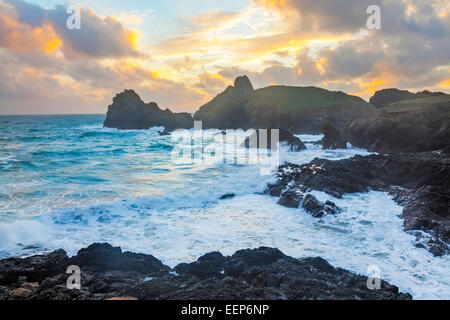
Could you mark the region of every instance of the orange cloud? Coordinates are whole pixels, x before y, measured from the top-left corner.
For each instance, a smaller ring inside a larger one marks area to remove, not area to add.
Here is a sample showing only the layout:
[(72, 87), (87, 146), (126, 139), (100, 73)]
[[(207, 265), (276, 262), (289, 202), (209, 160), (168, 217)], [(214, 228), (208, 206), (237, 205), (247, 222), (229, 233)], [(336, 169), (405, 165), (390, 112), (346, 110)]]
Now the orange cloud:
[(447, 79), (441, 82), (438, 86), (439, 87), (446, 88), (444, 89), (449, 89), (450, 87), (450, 78), (448, 79)]
[(350, 94), (359, 96), (363, 97), (367, 97), (372, 95), (377, 91), (387, 87), (395, 83), (397, 81), (388, 79), (383, 79), (376, 77), (378, 78), (372, 79), (374, 80), (369, 80), (369, 82), (359, 81), (358, 86), (362, 89), (364, 89), (362, 91), (350, 93)]
[(0, 41), (0, 46), (4, 46), (11, 50), (19, 52), (27, 52), (37, 50), (44, 52), (49, 55), (60, 49), (62, 45), (62, 42), (51, 25), (47, 23), (44, 24), (40, 27), (33, 27), (19, 23), (14, 16), (7, 16), (0, 12), (0, 26), (2, 27), (4, 34)]

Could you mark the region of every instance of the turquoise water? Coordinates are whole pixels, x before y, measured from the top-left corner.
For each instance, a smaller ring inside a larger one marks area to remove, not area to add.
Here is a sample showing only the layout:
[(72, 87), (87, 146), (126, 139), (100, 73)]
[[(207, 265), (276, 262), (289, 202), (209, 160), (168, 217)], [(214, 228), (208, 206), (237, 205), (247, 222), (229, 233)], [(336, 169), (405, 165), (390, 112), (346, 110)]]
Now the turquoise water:
[[(334, 199), (320, 192), (313, 192), (321, 200), (332, 200), (344, 210), (342, 214), (315, 219), (301, 209), (288, 209), (276, 204), (277, 199), (261, 194), (268, 182), (274, 180), (273, 175), (261, 175), (261, 165), (212, 163), (177, 164), (172, 158), (172, 152), (177, 146), (170, 136), (160, 136), (161, 128), (139, 131), (124, 131), (102, 128), (103, 115), (82, 115), (78, 116), (0, 116), (0, 257), (35, 254), (63, 248), (73, 255), (81, 248), (94, 242), (108, 242), (128, 250), (152, 254), (171, 266), (183, 261), (193, 261), (204, 253), (218, 250), (227, 255), (244, 248), (254, 248), (262, 245), (276, 247), (294, 257), (321, 256), (334, 265), (368, 275), (368, 267), (376, 265), (381, 271), (381, 277), (420, 298), (450, 298), (449, 257), (435, 258), (428, 251), (414, 247), (415, 236), (402, 231), (401, 209), (387, 194), (380, 192), (348, 195), (342, 199)], [(282, 149), (280, 153), (281, 162), (306, 163), (317, 157), (332, 159), (342, 159), (358, 154), (369, 154), (364, 150), (350, 147), (346, 150), (324, 150), (313, 144), (321, 136), (301, 135), (301, 139), (306, 143), (308, 150), (295, 153)], [(237, 194), (234, 199), (220, 200), (221, 196), (228, 193)], [(236, 132), (234, 136), (240, 139), (246, 138), (244, 132)]]

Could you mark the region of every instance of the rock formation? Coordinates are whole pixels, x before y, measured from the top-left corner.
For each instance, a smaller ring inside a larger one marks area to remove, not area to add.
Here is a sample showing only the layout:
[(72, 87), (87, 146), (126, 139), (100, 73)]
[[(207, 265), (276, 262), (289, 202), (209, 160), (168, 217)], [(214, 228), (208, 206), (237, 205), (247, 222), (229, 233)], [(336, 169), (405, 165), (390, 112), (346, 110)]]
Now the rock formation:
[[(357, 299), (384, 300), (391, 299), (408, 300), (412, 298), (409, 294), (399, 292), (398, 288), (382, 280), (380, 290), (371, 290), (366, 287), (368, 278), (333, 266), (320, 257), (296, 259), (285, 255), (277, 249), (263, 247), (251, 250), (241, 250), (227, 257), (218, 252), (208, 253), (192, 263), (182, 263), (172, 269), (164, 265), (151, 255), (130, 253), (106, 244), (94, 244), (84, 249), (71, 259), (62, 249), (47, 255), (23, 259), (15, 258), (0, 260), (2, 275), (0, 279), (0, 300), (8, 299), (15, 300), (23, 299), (38, 300), (136, 300), (191, 300), (196, 299), (219, 300), (255, 300), (266, 299), (271, 300), (288, 299), (292, 300), (311, 299)], [(67, 288), (66, 283), (69, 275), (65, 273), (67, 266), (81, 262), (81, 290)], [(51, 264), (56, 259), (60, 263), (46, 272), (45, 277), (39, 271), (42, 266)], [(32, 286), (24, 284), (31, 279), (40, 279)]]
[(232, 129), (247, 128), (246, 124), (247, 120), (245, 112), (244, 105), (248, 100), (254, 90), (252, 84), (246, 75), (235, 79), (234, 86), (230, 86), (223, 92), (219, 94), (209, 102), (201, 107), (195, 114), (194, 118), (197, 120), (202, 121), (203, 128)]
[[(317, 158), (305, 165), (285, 164), (279, 168), (278, 181), (267, 188), (266, 193), (280, 198), (279, 203), (288, 207), (298, 207), (304, 193), (313, 190), (323, 191), (337, 198), (341, 198), (344, 194), (368, 192), (370, 190), (376, 190), (390, 192), (398, 203), (404, 206), (402, 216), (404, 220), (404, 231), (422, 230), (430, 235), (424, 238), (422, 233), (417, 234), (418, 240), (417, 245), (424, 247), (437, 256), (450, 253), (450, 158), (447, 154), (427, 153), (413, 153), (408, 154), (357, 156), (347, 159), (334, 161)], [(398, 186), (404, 188), (399, 191)]]
[(443, 149), (449, 146), (450, 136), (450, 95), (440, 94), (440, 95), (424, 98), (405, 100), (393, 103), (383, 107), (372, 113), (364, 115), (353, 122), (347, 129), (345, 135), (352, 145), (363, 148), (382, 153), (399, 152), (415, 152), (439, 150)]
[(166, 131), (172, 131), (176, 129), (185, 129), (193, 127), (193, 121), (192, 116), (188, 113), (172, 113), (169, 109), (161, 110), (155, 102), (145, 104), (134, 90), (125, 90), (125, 91), (117, 95), (113, 99), (113, 104), (109, 106), (106, 118), (104, 122), (104, 127), (123, 129), (148, 129), (155, 126), (164, 126)]
[(324, 137), (322, 141), (322, 145), (323, 149), (346, 149), (347, 145), (347, 141), (345, 139), (337, 129), (328, 121), (324, 123), (323, 127), (323, 131)]
[[(266, 133), (265, 135), (264, 131), (256, 130), (256, 132), (249, 137), (245, 139), (244, 143), (243, 143), (246, 148), (254, 147), (258, 148), (271, 149), (276, 149), (277, 146), (272, 146), (272, 129), (267, 129)], [(279, 133), (278, 140), (280, 144), (284, 143), (288, 145), (290, 151), (298, 152), (296, 151), (306, 150), (306, 147), (302, 141), (298, 138), (289, 133), (288, 131), (283, 129), (279, 129)], [(260, 138), (261, 133), (266, 136), (266, 141), (264, 145)]]

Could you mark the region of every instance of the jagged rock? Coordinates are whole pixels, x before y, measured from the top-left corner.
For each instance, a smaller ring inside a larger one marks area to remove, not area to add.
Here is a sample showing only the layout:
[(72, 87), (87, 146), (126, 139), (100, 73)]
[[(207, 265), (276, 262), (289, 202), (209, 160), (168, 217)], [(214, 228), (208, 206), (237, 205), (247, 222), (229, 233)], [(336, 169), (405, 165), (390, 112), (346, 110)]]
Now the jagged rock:
[(247, 120), (245, 115), (244, 104), (253, 92), (253, 87), (247, 76), (243, 76), (235, 78), (234, 86), (230, 86), (223, 92), (219, 94), (213, 99), (205, 105), (201, 106), (194, 116), (195, 120), (202, 121), (203, 128), (232, 129), (242, 128), (247, 127), (245, 123)]
[(41, 281), (50, 275), (61, 272), (65, 272), (69, 262), (69, 258), (64, 250), (58, 250), (46, 255), (39, 255), (23, 259), (17, 258), (10, 258), (1, 261), (0, 266), (0, 278), (0, 284), (9, 284), (16, 283), (20, 277), (25, 277), (26, 280), (30, 282), (39, 282)]
[(304, 197), (304, 195), (302, 191), (298, 189), (291, 189), (293, 190), (288, 190), (282, 193), (277, 203), (280, 205), (291, 208), (298, 208), (300, 204)]
[(325, 149), (346, 149), (347, 145), (347, 141), (346, 141), (338, 130), (329, 122), (325, 122), (323, 126), (323, 129), (324, 137), (322, 141), (322, 148)]
[(330, 201), (326, 201), (325, 204), (324, 204), (317, 200), (313, 195), (309, 194), (307, 195), (306, 195), (302, 203), (302, 207), (315, 218), (319, 218), (325, 215), (326, 214), (336, 214), (341, 212), (341, 209), (337, 207), (334, 203)]
[(405, 231), (416, 230), (424, 230), (434, 238), (430, 251), (434, 254), (449, 253), (450, 235), (450, 212), (448, 205), (450, 201), (450, 159), (446, 154), (430, 153), (412, 153), (410, 154), (401, 154), (358, 156), (347, 159), (334, 161), (317, 158), (305, 165), (287, 164), (280, 166), (278, 173), (278, 182), (268, 186), (265, 192), (273, 196), (279, 196), (283, 190), (293, 184), (303, 187), (305, 191), (316, 190), (325, 192), (340, 199), (344, 194), (366, 192), (370, 190), (374, 190), (390, 192), (399, 204), (404, 205), (403, 215)]
[(164, 126), (166, 131), (172, 131), (176, 129), (187, 129), (193, 127), (193, 117), (188, 113), (172, 113), (169, 109), (161, 110), (155, 102), (145, 104), (134, 90), (125, 90), (113, 98), (113, 104), (108, 107), (108, 111), (104, 123), (104, 127), (123, 129), (148, 129), (155, 126)]
[(109, 298), (104, 300), (115, 301), (134, 301), (138, 300), (137, 298), (133, 297), (112, 297), (114, 298)]
[(146, 273), (149, 275), (153, 275), (170, 271), (168, 267), (163, 265), (159, 260), (150, 255), (140, 254), (128, 252), (122, 252), (121, 247), (113, 247), (106, 243), (95, 243), (84, 249), (81, 249), (78, 254), (70, 259), (71, 264), (81, 267), (89, 267), (90, 269), (108, 271), (114, 270), (131, 271)]
[[(243, 146), (247, 148), (254, 147), (261, 149), (272, 149), (276, 150), (277, 146), (272, 146), (272, 137), (273, 129), (267, 129), (267, 131), (258, 130), (253, 134), (245, 139)], [(298, 138), (294, 136), (287, 131), (283, 129), (278, 129), (278, 140), (280, 144), (284, 143), (288, 145), (290, 151), (299, 152), (297, 151), (306, 150), (306, 147), (302, 141)], [(266, 141), (259, 139), (261, 138), (261, 134), (266, 135)]]
[[(81, 290), (71, 290), (66, 287), (67, 274), (56, 272), (48, 276), (34, 292), (23, 288), (15, 289), (0, 286), (0, 299), (67, 300), (109, 300), (194, 299), (200, 300), (227, 299), (246, 299), (250, 300), (263, 299), (408, 299), (413, 298), (408, 294), (400, 293), (398, 288), (382, 281), (381, 290), (368, 290), (367, 285), (367, 277), (354, 274), (348, 271), (331, 266), (328, 262), (320, 258), (309, 258), (295, 259), (285, 255), (277, 249), (264, 247), (237, 251), (233, 256), (225, 257), (217, 252), (208, 253), (192, 263), (183, 263), (176, 266), (171, 273), (161, 273), (145, 281), (147, 272), (138, 268), (141, 272), (119, 270), (109, 271), (104, 268), (105, 265), (116, 265), (117, 257), (121, 251), (105, 245), (101, 247), (95, 245), (79, 251), (86, 253), (85, 249), (99, 255), (95, 261), (111, 259), (115, 262), (105, 264), (100, 268), (83, 267), (81, 275)], [(9, 296), (12, 289), (17, 293), (13, 296)], [(40, 260), (45, 260), (48, 256), (40, 256)], [(154, 260), (149, 255), (147, 260)], [(6, 260), (0, 260), (1, 265)]]

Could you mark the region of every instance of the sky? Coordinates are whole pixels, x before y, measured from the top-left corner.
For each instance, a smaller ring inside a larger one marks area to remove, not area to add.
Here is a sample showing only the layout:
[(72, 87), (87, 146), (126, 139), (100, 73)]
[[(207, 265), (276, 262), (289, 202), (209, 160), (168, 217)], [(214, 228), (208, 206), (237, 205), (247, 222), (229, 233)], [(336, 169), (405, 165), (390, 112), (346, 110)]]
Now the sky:
[[(162, 108), (169, 108), (174, 111), (194, 111), (233, 83), (235, 76), (248, 75), (255, 88), (273, 85), (316, 86), (336, 91), (343, 91), (368, 100), (376, 90), (394, 87), (415, 92), (425, 90), (450, 92), (450, 0), (188, 0), (143, 1), (139, 0), (85, 0), (75, 1), (53, 0), (0, 0), (0, 114), (66, 114), (105, 113), (114, 96), (125, 89), (134, 89), (145, 102), (155, 101)], [(65, 25), (68, 18), (67, 8), (71, 3), (81, 8), (80, 29), (70, 29)], [(367, 24), (369, 5), (379, 5), (381, 29), (368, 29)]]

